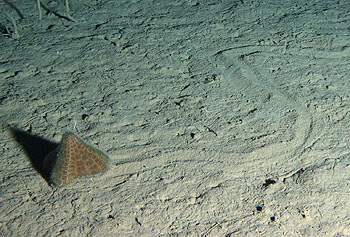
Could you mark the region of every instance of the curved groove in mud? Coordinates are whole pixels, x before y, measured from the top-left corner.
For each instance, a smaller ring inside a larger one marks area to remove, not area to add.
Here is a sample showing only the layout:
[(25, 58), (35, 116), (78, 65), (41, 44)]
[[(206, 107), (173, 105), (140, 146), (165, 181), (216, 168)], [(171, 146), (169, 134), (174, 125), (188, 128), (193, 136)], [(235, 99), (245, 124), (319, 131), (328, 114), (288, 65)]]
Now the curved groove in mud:
[[(287, 95), (285, 95), (278, 89), (265, 79), (248, 64), (244, 60), (244, 56), (250, 55), (256, 53), (260, 53), (261, 51), (250, 48), (242, 48), (240, 49), (229, 49), (220, 51), (211, 57), (211, 63), (215, 66), (217, 73), (222, 75), (226, 81), (230, 81), (233, 76), (239, 71), (243, 77), (247, 80), (245, 83), (251, 83), (269, 93), (275, 100), (276, 106), (290, 108), (296, 111), (297, 117), (294, 126), (294, 131), (295, 135), (292, 140), (283, 144), (270, 144), (268, 152), (266, 147), (262, 147), (254, 151), (260, 155), (269, 156), (286, 155), (289, 161), (294, 160), (301, 156), (305, 149), (304, 148), (312, 131), (312, 118), (303, 105), (297, 101), (289, 99)], [(275, 148), (270, 146), (276, 146), (276, 150)], [(272, 155), (269, 151), (272, 151)]]

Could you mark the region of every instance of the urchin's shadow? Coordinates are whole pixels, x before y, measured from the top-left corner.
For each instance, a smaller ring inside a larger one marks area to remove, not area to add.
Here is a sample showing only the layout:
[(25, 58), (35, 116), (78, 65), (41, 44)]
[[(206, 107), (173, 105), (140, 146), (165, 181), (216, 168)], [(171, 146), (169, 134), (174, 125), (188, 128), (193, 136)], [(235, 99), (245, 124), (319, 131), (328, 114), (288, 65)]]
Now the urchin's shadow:
[(35, 135), (30, 134), (24, 131), (14, 128), (9, 128), (12, 136), (23, 149), (32, 165), (39, 174), (50, 184), (49, 172), (43, 168), (43, 165), (45, 157), (58, 146), (58, 144), (45, 139)]

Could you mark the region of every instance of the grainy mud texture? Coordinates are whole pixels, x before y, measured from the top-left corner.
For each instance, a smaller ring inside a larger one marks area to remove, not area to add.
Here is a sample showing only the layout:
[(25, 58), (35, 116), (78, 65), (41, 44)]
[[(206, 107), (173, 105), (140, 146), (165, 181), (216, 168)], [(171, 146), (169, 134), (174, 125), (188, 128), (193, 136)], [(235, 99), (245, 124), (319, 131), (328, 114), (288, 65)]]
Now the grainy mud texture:
[[(0, 235), (8, 236), (350, 236), (350, 186), (350, 133), (349, 126), (350, 64), (349, 1), (319, 0), (304, 1), (246, 0), (141, 0), (70, 0), (70, 18), (63, 0), (41, 0), (42, 17), (40, 21), (36, 1), (11, 0), (0, 2), (0, 120), (1, 124), (0, 177)], [(49, 186), (48, 174), (42, 167), (43, 158), (53, 150), (66, 131), (71, 131), (109, 155), (112, 165), (106, 173), (78, 179), (63, 187)]]

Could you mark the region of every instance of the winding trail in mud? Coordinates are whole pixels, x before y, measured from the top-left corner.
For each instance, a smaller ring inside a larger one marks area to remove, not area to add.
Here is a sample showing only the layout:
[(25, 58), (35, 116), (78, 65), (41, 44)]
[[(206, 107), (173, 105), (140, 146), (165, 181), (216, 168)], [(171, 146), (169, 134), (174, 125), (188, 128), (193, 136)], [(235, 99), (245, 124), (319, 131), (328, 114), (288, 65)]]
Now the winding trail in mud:
[[(244, 59), (246, 56), (258, 53), (263, 53), (259, 47), (241, 47), (239, 48), (231, 48), (220, 51), (214, 54), (210, 61), (215, 66), (217, 73), (223, 77), (227, 84), (227, 85), (237, 90), (241, 89), (246, 90), (253, 86), (256, 86), (270, 94), (271, 99), (276, 107), (285, 108), (295, 111), (297, 115), (295, 123), (293, 126), (294, 130), (294, 137), (289, 141), (284, 143), (272, 144), (266, 147), (262, 147), (253, 151), (252, 153), (259, 156), (267, 157), (286, 156), (285, 159), (289, 161), (294, 161), (300, 157), (306, 149), (309, 138), (312, 132), (313, 122), (312, 116), (308, 112), (304, 105), (298, 101), (281, 92), (277, 87), (272, 84), (268, 78), (263, 78), (261, 74), (251, 67)], [(238, 72), (243, 80), (236, 76)]]

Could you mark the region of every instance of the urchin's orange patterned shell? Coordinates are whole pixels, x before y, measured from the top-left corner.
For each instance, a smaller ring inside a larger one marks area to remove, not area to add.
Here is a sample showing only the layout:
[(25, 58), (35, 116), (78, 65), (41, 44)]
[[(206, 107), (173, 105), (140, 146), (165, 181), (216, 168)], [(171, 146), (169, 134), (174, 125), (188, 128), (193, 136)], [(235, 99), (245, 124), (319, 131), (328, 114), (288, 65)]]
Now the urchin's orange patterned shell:
[(106, 154), (99, 150), (86, 143), (71, 132), (64, 134), (64, 135), (58, 148), (58, 153), (57, 159), (51, 173), (51, 180), (55, 185), (62, 186), (67, 184), (79, 177), (87, 175), (91, 175), (103, 172), (109, 168), (110, 164), (110, 160)]

